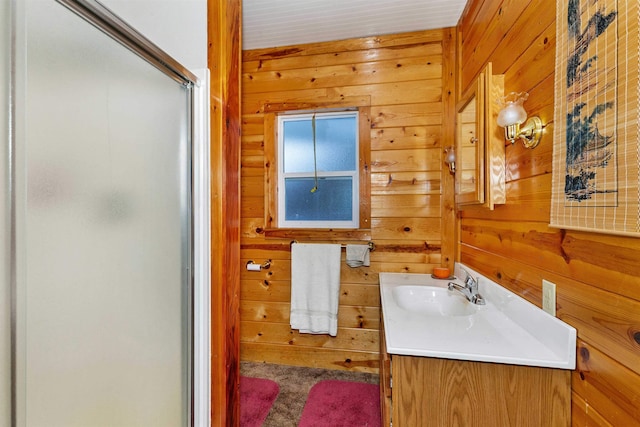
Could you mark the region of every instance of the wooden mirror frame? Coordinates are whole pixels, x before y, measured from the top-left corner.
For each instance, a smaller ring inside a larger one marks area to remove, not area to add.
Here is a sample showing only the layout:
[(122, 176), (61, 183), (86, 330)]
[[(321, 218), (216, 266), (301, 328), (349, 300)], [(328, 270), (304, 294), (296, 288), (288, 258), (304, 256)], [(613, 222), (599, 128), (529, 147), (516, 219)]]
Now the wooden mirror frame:
[(484, 168), (485, 120), (485, 71), (483, 70), (474, 81), (463, 93), (456, 107), (456, 133), (455, 137), (456, 157), (456, 173), (455, 180), (456, 190), (455, 201), (457, 206), (483, 204), (484, 200), (485, 177)]
[(455, 202), (458, 209), (479, 206), (493, 210), (496, 204), (506, 204), (505, 164), (505, 143), (503, 129), (496, 124), (498, 110), (497, 101), (503, 97), (504, 89), (504, 76), (492, 74), (492, 64), (488, 63), (473, 82), (462, 95), (456, 107), (456, 163), (457, 169), (455, 178), (456, 188)]

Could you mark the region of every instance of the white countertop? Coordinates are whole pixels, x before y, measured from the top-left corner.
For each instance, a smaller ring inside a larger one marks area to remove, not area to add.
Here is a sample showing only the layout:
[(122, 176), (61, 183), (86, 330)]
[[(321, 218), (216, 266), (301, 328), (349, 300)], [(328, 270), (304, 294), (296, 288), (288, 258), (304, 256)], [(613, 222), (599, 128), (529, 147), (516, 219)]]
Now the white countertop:
[[(485, 277), (466, 267), (456, 264), (456, 277), (464, 279), (465, 274), (460, 270), (461, 266), (475, 277), (479, 277), (479, 292), (486, 301), (486, 305), (473, 307), (474, 314), (459, 316), (436, 315), (406, 310), (399, 306), (394, 297), (393, 289), (400, 286), (425, 286), (445, 288), (450, 280), (433, 279), (430, 274), (380, 273), (380, 287), (387, 351), (391, 354), (432, 357), (566, 369), (574, 369), (576, 361), (576, 332), (574, 328)], [(460, 294), (461, 304), (471, 304)], [(462, 280), (452, 280), (457, 283), (462, 284)]]

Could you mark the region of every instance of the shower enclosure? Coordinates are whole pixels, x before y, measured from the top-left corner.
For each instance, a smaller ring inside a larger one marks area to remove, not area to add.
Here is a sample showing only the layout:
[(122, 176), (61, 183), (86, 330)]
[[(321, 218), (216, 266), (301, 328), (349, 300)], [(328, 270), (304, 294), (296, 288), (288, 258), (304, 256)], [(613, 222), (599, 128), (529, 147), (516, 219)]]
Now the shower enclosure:
[(13, 0), (13, 62), (9, 73), (12, 108), (6, 164), (9, 193), (7, 238), (11, 309), (11, 424), (15, 426), (188, 426), (200, 423), (193, 409), (201, 372), (193, 374), (201, 360), (193, 353), (204, 350), (194, 337), (198, 332), (194, 317), (201, 295), (193, 278), (198, 275), (196, 220), (194, 180), (194, 139), (198, 78), (94, 0)]

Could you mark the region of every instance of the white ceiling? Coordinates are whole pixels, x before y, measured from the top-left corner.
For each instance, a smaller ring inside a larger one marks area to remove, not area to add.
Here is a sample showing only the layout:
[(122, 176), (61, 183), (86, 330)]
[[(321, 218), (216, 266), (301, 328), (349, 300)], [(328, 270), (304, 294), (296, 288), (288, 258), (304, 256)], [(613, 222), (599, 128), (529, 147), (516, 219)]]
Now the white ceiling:
[(252, 49), (318, 42), (406, 32), (455, 26), (468, 0), (243, 0), (243, 18), (243, 49), (248, 50)]

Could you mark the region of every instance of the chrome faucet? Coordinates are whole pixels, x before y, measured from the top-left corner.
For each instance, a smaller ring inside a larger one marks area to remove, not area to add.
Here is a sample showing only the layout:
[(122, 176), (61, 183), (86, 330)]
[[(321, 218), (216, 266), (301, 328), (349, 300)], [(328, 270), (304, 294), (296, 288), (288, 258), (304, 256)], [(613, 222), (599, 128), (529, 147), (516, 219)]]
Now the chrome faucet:
[(485, 301), (483, 297), (479, 294), (478, 289), (478, 280), (474, 279), (466, 270), (462, 269), (465, 273), (466, 277), (464, 281), (464, 286), (459, 285), (453, 282), (449, 282), (448, 287), (450, 291), (456, 290), (460, 292), (465, 296), (467, 300), (474, 304), (481, 305), (485, 305)]

